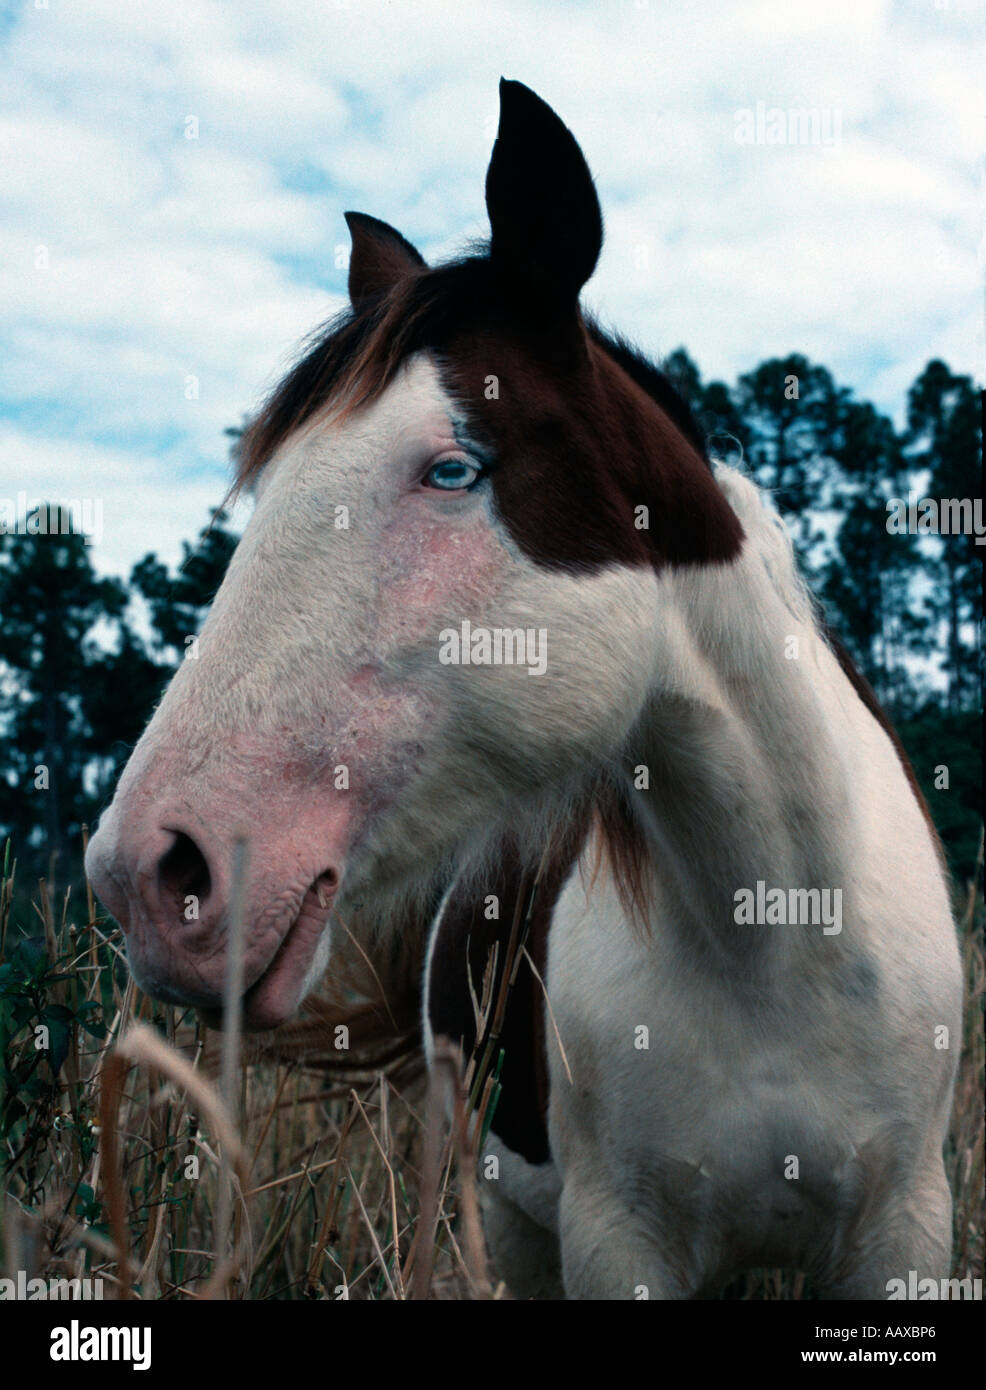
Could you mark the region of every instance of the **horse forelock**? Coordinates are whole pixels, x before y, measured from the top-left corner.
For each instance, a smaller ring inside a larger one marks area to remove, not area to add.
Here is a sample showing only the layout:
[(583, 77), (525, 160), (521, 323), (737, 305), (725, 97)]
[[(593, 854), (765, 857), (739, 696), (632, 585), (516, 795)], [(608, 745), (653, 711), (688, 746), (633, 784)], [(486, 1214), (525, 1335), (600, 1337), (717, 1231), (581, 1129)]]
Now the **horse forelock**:
[(451, 322), (481, 301), (483, 281), (488, 278), (489, 264), (481, 257), (467, 257), (450, 264), (406, 276), (385, 293), (367, 299), (358, 309), (348, 308), (310, 335), (304, 355), (275, 387), (247, 427), (237, 451), (234, 488), (249, 486), (286, 439), (333, 405), (335, 420), (345, 419), (376, 399), (394, 378), (402, 365), (415, 353), (435, 346)]
[(431, 351), (474, 436), (490, 449), (497, 512), (523, 552), (542, 565), (589, 572), (611, 563), (682, 564), (728, 561), (737, 553), (743, 530), (712, 478), (699, 426), (669, 378), (635, 349), (577, 313), (542, 322), (505, 290), (487, 256), (475, 255), (438, 267), (408, 274), (388, 291), (337, 317), (315, 335), (306, 353), (269, 396), (239, 443), (234, 491), (252, 483), (286, 439), (328, 412), (340, 422), (377, 398), (414, 353)]

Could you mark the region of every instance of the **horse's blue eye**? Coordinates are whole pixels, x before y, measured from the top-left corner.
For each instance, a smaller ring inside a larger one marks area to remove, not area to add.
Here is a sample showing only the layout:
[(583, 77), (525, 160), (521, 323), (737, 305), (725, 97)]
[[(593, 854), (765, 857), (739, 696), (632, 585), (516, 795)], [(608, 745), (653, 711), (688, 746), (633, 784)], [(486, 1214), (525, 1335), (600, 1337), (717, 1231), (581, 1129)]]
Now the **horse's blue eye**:
[(468, 489), (478, 480), (481, 470), (467, 459), (453, 458), (439, 461), (430, 468), (424, 479), (424, 484), (429, 487), (444, 490), (457, 490)]

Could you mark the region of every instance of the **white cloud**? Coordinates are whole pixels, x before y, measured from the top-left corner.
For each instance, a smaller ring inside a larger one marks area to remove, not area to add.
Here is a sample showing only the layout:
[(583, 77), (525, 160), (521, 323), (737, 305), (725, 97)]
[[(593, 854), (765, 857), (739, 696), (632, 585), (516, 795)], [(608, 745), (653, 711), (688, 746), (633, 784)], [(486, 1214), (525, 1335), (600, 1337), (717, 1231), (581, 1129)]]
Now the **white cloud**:
[[(48, 11), (24, 7), (3, 42), (6, 85), (0, 103), (4, 209), (0, 222), (0, 398), (13, 422), (0, 436), (0, 490), (67, 488), (80, 476), (98, 479), (115, 521), (99, 563), (120, 570), (152, 546), (170, 549), (197, 531), (226, 484), (226, 425), (237, 423), (286, 364), (296, 342), (341, 303), (345, 277), (333, 249), (347, 240), (341, 212), (353, 206), (393, 221), (435, 257), (484, 232), (483, 179), (495, 125), (499, 74), (521, 78), (553, 104), (580, 139), (599, 183), (609, 237), (587, 300), (652, 352), (686, 344), (707, 376), (734, 377), (768, 355), (800, 349), (900, 419), (905, 389), (933, 352), (970, 372), (979, 354), (976, 251), (978, 225), (975, 15), (965, 0), (827, 0), (826, 5), (620, 0), (611, 4), (508, 0), (452, 8), (446, 0), (329, 0), (285, 6), (269, 1), (159, 0), (89, 0), (84, 7), (53, 0)], [(842, 136), (835, 149), (738, 145), (735, 113), (761, 103), (837, 114)], [(48, 248), (48, 268), (36, 269), (37, 247)], [(198, 379), (198, 399), (187, 400), (188, 377)]]
[[(182, 477), (174, 459), (164, 467), (161, 460), (149, 459), (128, 451), (108, 449), (73, 438), (41, 435), (0, 424), (0, 457), (4, 464), (2, 495), (5, 515), (12, 507), (17, 516), (39, 501), (82, 503), (73, 514), (100, 518), (100, 525), (92, 529), (91, 558), (99, 571), (126, 575), (134, 562), (151, 550), (172, 567), (182, 558), (182, 541), (192, 540), (209, 521), (210, 510), (222, 500), (223, 490), (214, 477)], [(242, 527), (249, 515), (250, 502), (243, 500), (232, 511), (234, 523)]]

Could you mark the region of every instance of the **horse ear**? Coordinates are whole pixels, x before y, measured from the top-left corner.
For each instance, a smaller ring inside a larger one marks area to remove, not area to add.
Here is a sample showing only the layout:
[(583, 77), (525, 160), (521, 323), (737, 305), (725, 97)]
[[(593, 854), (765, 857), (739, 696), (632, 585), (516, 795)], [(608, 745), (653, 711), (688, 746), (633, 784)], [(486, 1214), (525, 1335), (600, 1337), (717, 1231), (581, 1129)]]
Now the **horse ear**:
[(364, 301), (388, 289), (414, 270), (425, 266), (425, 261), (417, 250), (395, 229), (379, 219), (358, 212), (345, 212), (345, 218), (352, 237), (352, 247), (349, 267), (348, 288), (353, 309), (359, 309)]
[(551, 299), (557, 307), (576, 305), (580, 290), (594, 269), (602, 244), (602, 216), (592, 177), (577, 141), (551, 108), (522, 83), (501, 78), (499, 127), (486, 178), (486, 200), (492, 232), (490, 258), (505, 279), (522, 285), (524, 293)]

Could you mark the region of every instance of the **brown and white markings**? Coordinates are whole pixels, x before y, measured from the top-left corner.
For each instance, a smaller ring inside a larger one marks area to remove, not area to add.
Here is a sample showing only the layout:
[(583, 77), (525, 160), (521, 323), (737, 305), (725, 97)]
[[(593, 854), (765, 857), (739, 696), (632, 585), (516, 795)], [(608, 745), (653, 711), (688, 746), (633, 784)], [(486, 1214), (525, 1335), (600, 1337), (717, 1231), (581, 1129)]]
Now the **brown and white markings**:
[[(99, 894), (124, 927), (134, 976), (150, 993), (218, 1015), (225, 969), (233, 835), (249, 836), (243, 1017), (258, 1030), (286, 1020), (329, 968), (340, 922), (356, 921), (379, 944), (425, 902), (443, 900), (429, 940), (425, 1026), (473, 1042), (472, 993), (532, 874), (543, 868), (527, 946), (503, 1022), (503, 1089), (483, 1171), (488, 1234), (500, 1269), (517, 1295), (678, 1298), (713, 1291), (741, 1269), (770, 1263), (809, 1271), (824, 1297), (886, 1297), (888, 1279), (947, 1274), (951, 1209), (941, 1155), (959, 1035), (959, 959), (935, 839), (887, 729), (822, 634), (778, 520), (747, 478), (708, 459), (690, 415), (658, 370), (581, 315), (578, 298), (601, 250), (602, 224), (594, 185), (576, 141), (549, 108), (521, 84), (506, 81), (487, 183), (490, 248), (433, 270), (393, 228), (352, 214), (351, 312), (325, 334), (275, 391), (243, 442), (240, 483), (255, 490), (256, 508), (199, 640), (137, 746), (91, 846), (87, 865)], [(772, 908), (751, 918), (736, 907), (744, 897)], [(546, 979), (552, 1026), (528, 959)], [(824, 899), (836, 913), (796, 915)]]

